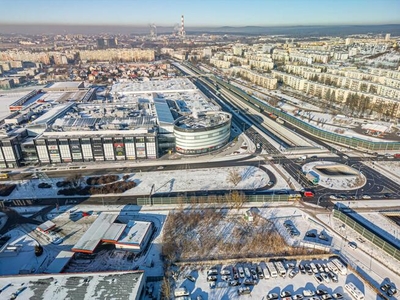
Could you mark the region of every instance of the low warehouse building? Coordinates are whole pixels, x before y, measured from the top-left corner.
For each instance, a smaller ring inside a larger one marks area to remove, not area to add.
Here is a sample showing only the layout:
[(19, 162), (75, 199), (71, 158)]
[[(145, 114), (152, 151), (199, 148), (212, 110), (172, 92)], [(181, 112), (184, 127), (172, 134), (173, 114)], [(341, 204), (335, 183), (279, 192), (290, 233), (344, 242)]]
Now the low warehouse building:
[(153, 225), (151, 222), (147, 222), (130, 220), (128, 224), (114, 223), (118, 217), (118, 214), (102, 213), (98, 217), (71, 250), (75, 252), (88, 253), (93, 253), (100, 243), (109, 243), (114, 244), (116, 248), (130, 250), (135, 253), (140, 253), (147, 245), (150, 240), (153, 230)]

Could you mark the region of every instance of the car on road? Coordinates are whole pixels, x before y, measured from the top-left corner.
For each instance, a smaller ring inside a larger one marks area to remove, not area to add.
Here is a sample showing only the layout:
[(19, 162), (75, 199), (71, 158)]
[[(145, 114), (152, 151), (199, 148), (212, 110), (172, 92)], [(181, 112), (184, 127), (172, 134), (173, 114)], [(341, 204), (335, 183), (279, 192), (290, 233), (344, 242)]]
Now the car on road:
[(367, 195), (363, 195), (362, 198), (362, 199), (366, 200), (367, 199), (371, 199), (371, 196)]
[(187, 279), (193, 282), (197, 281), (196, 280), (192, 275), (189, 275), (185, 277), (187, 278)]
[(274, 185), (274, 181), (269, 181), (267, 184), (267, 186), (273, 186)]
[(333, 200), (337, 200), (338, 199), (335, 195), (331, 195), (330, 194), (329, 199)]
[(348, 246), (353, 249), (357, 249), (357, 244), (354, 242), (350, 242), (349, 241)]

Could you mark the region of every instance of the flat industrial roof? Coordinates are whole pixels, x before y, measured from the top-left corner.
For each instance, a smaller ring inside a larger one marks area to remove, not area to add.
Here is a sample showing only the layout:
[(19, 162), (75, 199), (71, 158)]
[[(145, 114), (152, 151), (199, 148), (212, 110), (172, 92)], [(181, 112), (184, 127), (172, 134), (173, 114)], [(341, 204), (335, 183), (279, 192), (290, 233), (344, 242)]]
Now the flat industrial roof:
[(101, 213), (89, 228), (79, 240), (72, 249), (72, 251), (79, 252), (87, 252), (92, 253), (103, 238), (105, 234), (117, 218), (119, 214)]
[(195, 91), (196, 89), (195, 85), (187, 78), (175, 78), (173, 79), (154, 80), (146, 81), (124, 82), (118, 83), (113, 85), (111, 92), (112, 96), (114, 93), (121, 94), (133, 94), (137, 93), (142, 94), (142, 93), (163, 92), (172, 92)]
[(57, 116), (63, 112), (68, 110), (69, 108), (73, 106), (73, 103), (65, 103), (67, 104), (63, 104), (57, 105), (41, 116), (33, 122), (31, 123), (37, 125), (43, 124), (43, 125), (49, 122), (51, 122), (52, 119)]
[(68, 263), (74, 255), (76, 253), (69, 251), (61, 251), (51, 263), (44, 272), (45, 273), (60, 273)]
[(47, 231), (55, 227), (56, 225), (55, 223), (49, 220), (39, 225), (37, 228), (42, 231)]
[(82, 87), (83, 82), (75, 81), (71, 82), (56, 82), (50, 83), (43, 88), (45, 89), (49, 89), (47, 88), (54, 89), (73, 88), (77, 88), (84, 87), (83, 85)]
[(123, 244), (135, 244), (140, 245), (144, 239), (147, 233), (150, 229), (152, 224), (151, 222), (138, 221), (130, 220), (123, 233), (120, 237), (118, 241), (118, 243)]
[(18, 296), (18, 300), (39, 299), (78, 299), (82, 300), (103, 299), (124, 300), (129, 299), (138, 300), (140, 296), (140, 288), (144, 285), (145, 275), (143, 271), (125, 271), (121, 272), (109, 272), (54, 274), (10, 276), (0, 277), (0, 287), (7, 287), (1, 292), (2, 299), (12, 299), (12, 294), (21, 291)]
[(113, 241), (115, 241), (116, 242), (124, 231), (126, 224), (114, 223), (113, 223), (104, 234), (102, 240)]

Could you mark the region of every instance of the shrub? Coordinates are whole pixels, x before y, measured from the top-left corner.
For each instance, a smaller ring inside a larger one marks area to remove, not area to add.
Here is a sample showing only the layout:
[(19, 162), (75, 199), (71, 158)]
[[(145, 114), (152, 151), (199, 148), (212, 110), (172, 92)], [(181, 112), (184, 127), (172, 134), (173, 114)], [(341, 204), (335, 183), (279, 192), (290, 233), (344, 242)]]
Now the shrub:
[(16, 184), (0, 184), (0, 196), (9, 196), (16, 187)]

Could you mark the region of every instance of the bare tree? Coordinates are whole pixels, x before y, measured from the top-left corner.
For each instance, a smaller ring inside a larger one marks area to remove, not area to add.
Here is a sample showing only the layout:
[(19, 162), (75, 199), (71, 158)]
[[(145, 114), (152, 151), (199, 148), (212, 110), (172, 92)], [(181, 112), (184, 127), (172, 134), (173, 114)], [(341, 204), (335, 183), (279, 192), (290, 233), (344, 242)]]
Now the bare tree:
[(227, 181), (235, 186), (236, 186), (242, 181), (242, 177), (238, 170), (237, 169), (233, 169), (228, 172), (228, 174)]
[(242, 192), (236, 191), (232, 191), (234, 192), (230, 193), (230, 197), (233, 207), (238, 209), (238, 210), (242, 207), (246, 200), (246, 197), (244, 193)]
[(66, 180), (69, 184), (70, 186), (75, 188), (80, 187), (83, 181), (83, 179), (82, 174), (76, 173), (77, 174), (73, 174), (67, 177)]

